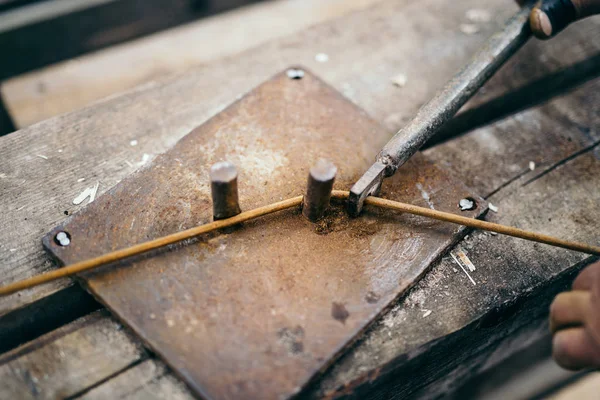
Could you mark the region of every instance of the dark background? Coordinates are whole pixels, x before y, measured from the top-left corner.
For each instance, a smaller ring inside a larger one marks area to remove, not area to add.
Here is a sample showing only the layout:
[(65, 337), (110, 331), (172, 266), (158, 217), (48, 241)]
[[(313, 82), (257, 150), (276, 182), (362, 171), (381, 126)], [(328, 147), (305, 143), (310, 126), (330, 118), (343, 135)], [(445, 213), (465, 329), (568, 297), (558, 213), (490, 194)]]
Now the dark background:
[[(195, 20), (261, 0), (0, 0), (0, 83), (8, 78), (55, 63)], [(0, 136), (16, 130), (3, 104), (0, 104)]]

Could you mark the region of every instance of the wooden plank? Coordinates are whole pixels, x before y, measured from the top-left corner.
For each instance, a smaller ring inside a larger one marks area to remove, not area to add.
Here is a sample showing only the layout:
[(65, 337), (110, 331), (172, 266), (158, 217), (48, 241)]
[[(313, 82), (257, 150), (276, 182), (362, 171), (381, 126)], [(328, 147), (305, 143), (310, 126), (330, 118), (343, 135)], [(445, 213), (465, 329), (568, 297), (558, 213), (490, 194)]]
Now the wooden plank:
[[(459, 385), (485, 366), (484, 352), (494, 348), (495, 342), (529, 320), (546, 319), (549, 304), (557, 290), (564, 290), (573, 275), (563, 279), (574, 267), (579, 268), (592, 260), (589, 256), (501, 236), (492, 236), (482, 231), (470, 235), (461, 245), (477, 269), (470, 273), (477, 285), (472, 285), (464, 273), (451, 258), (447, 257), (424, 278), (402, 303), (393, 309), (357, 348), (347, 354), (319, 386), (315, 394), (351, 392), (359, 396), (368, 392), (372, 397), (407, 396), (422, 392), (427, 397), (434, 397)], [(500, 212), (489, 217), (495, 221), (556, 235), (575, 238), (593, 243), (597, 241), (598, 221), (594, 205), (599, 201), (598, 178), (600, 162), (590, 151), (551, 171), (521, 190), (516, 190), (499, 202)], [(517, 326), (501, 327), (501, 322), (511, 318), (516, 319)], [(374, 376), (359, 372), (361, 368), (376, 374), (378, 382), (369, 385), (368, 379), (376, 380)], [(425, 386), (437, 380), (442, 380), (443, 385)], [(433, 341), (423, 347), (415, 344)], [(528, 308), (522, 304), (528, 301), (533, 304)], [(425, 310), (432, 311), (427, 317), (423, 317)], [(554, 280), (557, 284), (546, 290)], [(452, 372), (448, 380), (441, 379)]]
[[(439, 265), (418, 284), (416, 288), (370, 331), (368, 336), (337, 365), (314, 390), (315, 395), (337, 390), (345, 384), (361, 386), (365, 375), (374, 378), (373, 372), (396, 361), (395, 367), (391, 367), (389, 375), (407, 377), (399, 373), (407, 360), (425, 353), (429, 347), (421, 347), (427, 342), (447, 336), (450, 332), (460, 332), (465, 343), (470, 342), (482, 326), (491, 326), (480, 339), (482, 347), (472, 346), (472, 350), (488, 351), (496, 342), (488, 337), (497, 330), (498, 340), (519, 328), (523, 322), (514, 323), (511, 329), (498, 329), (493, 320), (509, 318), (523, 308), (514, 306), (523, 296), (559, 276), (573, 265), (577, 265), (585, 256), (561, 250), (485, 233), (474, 233), (461, 245), (478, 269), (472, 274), (478, 285), (474, 287), (450, 257), (445, 257)], [(589, 178), (600, 168), (591, 151), (555, 169), (522, 188), (522, 182), (515, 182), (496, 195), (500, 213), (489, 215), (497, 221), (564, 236), (575, 229), (579, 232), (578, 239), (593, 242), (597, 228), (592, 224), (581, 225), (572, 217), (592, 209), (598, 196), (597, 181)], [(600, 80), (596, 80), (573, 93), (556, 99), (541, 109), (565, 102), (577, 104), (575, 98), (587, 104), (598, 104), (597, 92)], [(514, 133), (532, 138), (538, 136), (536, 118), (552, 118), (538, 110), (529, 110), (526, 116), (515, 116)], [(505, 135), (502, 122), (467, 134), (462, 141), (471, 138), (474, 144), (487, 136), (501, 139)], [(102, 394), (108, 389), (116, 396), (126, 396), (134, 387), (110, 382), (98, 387)], [(457, 386), (472, 372), (494, 362), (488, 358), (476, 361), (471, 372), (463, 371), (453, 384)], [(595, 114), (583, 113), (584, 119), (574, 119), (574, 125), (600, 126)], [(535, 311), (540, 314), (551, 297), (551, 291), (541, 299), (534, 298), (531, 302), (539, 306)], [(544, 145), (529, 145), (530, 156), (545, 154)], [(161, 380), (161, 391), (180, 390), (172, 386), (175, 382)], [(523, 207), (530, 207), (529, 214), (538, 216), (523, 223)], [(452, 142), (427, 151), (431, 155), (443, 152)], [(547, 132), (562, 135), (562, 128)], [(452, 348), (447, 343), (441, 342), (438, 347)], [(525, 313), (526, 319), (535, 317), (534, 313)], [(423, 383), (434, 378), (430, 375), (425, 377)], [(481, 172), (495, 173), (492, 168)], [(539, 198), (546, 199), (544, 204), (539, 204)], [(510, 309), (503, 312), (501, 304)], [(559, 209), (553, 204), (564, 204)], [(428, 311), (432, 312), (426, 317), (422, 316)], [(464, 352), (460, 346), (456, 351)], [(410, 391), (405, 385), (402, 390)], [(488, 150), (490, 157), (494, 154)]]
[(4, 355), (0, 360), (0, 399), (24, 398), (39, 399), (64, 398), (75, 395), (86, 388), (108, 378), (133, 365), (145, 357), (144, 351), (120, 325), (107, 315), (106, 311), (99, 311)]
[(567, 400), (571, 399), (590, 400), (596, 399), (598, 395), (598, 389), (600, 386), (600, 372), (592, 372), (590, 374), (555, 393), (547, 397), (548, 400)]
[[(226, 102), (227, 96), (235, 97), (236, 93), (248, 83), (243, 79), (238, 79), (232, 82), (236, 90), (229, 89), (229, 94), (223, 93), (227, 86), (214, 85), (211, 90), (202, 91), (198, 88), (192, 89), (199, 79), (204, 79), (202, 73), (198, 72), (192, 75), (194, 79), (181, 77), (183, 82), (168, 90), (166, 85), (161, 85), (143, 88), (139, 91), (122, 98), (113, 100), (100, 106), (93, 112), (89, 110), (82, 111), (72, 116), (67, 116), (43, 123), (37, 126), (0, 140), (2, 144), (11, 144), (12, 147), (0, 146), (0, 148), (12, 150), (3, 154), (2, 160), (8, 160), (1, 173), (8, 170), (13, 175), (13, 166), (19, 170), (28, 170), (31, 166), (37, 151), (53, 150), (53, 157), (58, 156), (57, 149), (63, 149), (63, 153), (67, 151), (80, 151), (81, 158), (68, 154), (62, 156), (55, 165), (39, 165), (34, 173), (27, 174), (27, 178), (37, 185), (36, 189), (42, 192), (38, 193), (31, 189), (23, 191), (21, 199), (25, 202), (32, 202), (25, 214), (15, 214), (14, 210), (19, 207), (14, 207), (17, 197), (4, 197), (2, 201), (15, 219), (19, 218), (18, 223), (22, 222), (24, 217), (33, 214), (35, 218), (31, 225), (21, 228), (14, 222), (11, 226), (8, 220), (8, 228), (21, 234), (32, 232), (24, 239), (29, 249), (19, 254), (20, 259), (30, 259), (26, 266), (30, 271), (20, 272), (26, 275), (31, 273), (36, 263), (34, 248), (39, 245), (37, 241), (40, 235), (61, 219), (63, 216), (51, 215), (62, 213), (61, 204), (68, 204), (72, 198), (65, 199), (64, 189), (60, 195), (51, 189), (55, 187), (63, 187), (76, 181), (80, 171), (88, 170), (90, 175), (95, 173), (102, 179), (119, 179), (127, 174), (130, 170), (121, 166), (112, 164), (116, 161), (127, 159), (140, 159), (141, 154), (148, 149), (156, 149), (165, 148), (177, 138), (171, 137), (183, 134), (187, 128), (184, 124), (203, 119), (210, 113), (211, 107), (219, 109), (219, 102)], [(372, 81), (371, 90), (364, 88), (360, 95), (356, 95), (357, 99), (362, 101), (372, 114), (377, 116), (381, 120), (386, 120), (389, 127), (400, 124), (401, 119), (386, 117), (393, 114), (392, 106), (399, 105), (408, 108), (405, 112), (409, 115), (411, 106), (413, 111), (418, 104), (412, 104), (410, 99), (404, 103), (400, 100), (390, 105), (389, 98), (396, 99), (406, 92), (389, 85), (388, 76), (369, 72), (377, 69), (377, 64), (371, 64), (369, 59), (357, 66), (350, 76), (358, 80), (364, 78)], [(160, 129), (153, 129), (154, 125), (146, 118), (135, 119), (137, 115), (156, 115), (158, 120), (165, 121), (170, 111), (175, 110), (163, 102), (157, 101), (157, 96), (163, 96), (167, 99), (178, 98), (179, 94), (184, 97), (196, 93), (196, 98), (204, 96), (210, 101), (202, 102), (202, 108), (196, 105), (178, 110), (177, 114), (170, 121), (173, 132)], [(407, 316), (408, 321), (419, 321), (415, 329), (415, 333), (406, 336), (407, 340), (402, 339), (405, 332), (400, 329), (384, 331), (380, 338), (386, 338), (388, 331), (392, 334), (397, 331), (399, 336), (386, 347), (390, 351), (400, 343), (406, 345), (411, 336), (421, 343), (429, 338), (420, 336), (421, 332), (425, 332), (432, 327), (423, 325), (423, 321), (430, 321), (423, 317), (420, 308), (414, 307), (412, 316)], [(553, 42), (557, 47), (552, 46), (547, 50), (574, 56), (565, 56), (566, 60), (570, 61), (585, 57), (578, 46), (572, 45), (565, 33)], [(337, 77), (336, 73), (341, 74), (347, 70), (346, 65), (339, 65), (330, 63), (315, 66), (322, 69), (321, 75), (326, 75), (327, 71), (333, 76), (328, 80), (334, 83), (339, 88), (344, 90), (345, 76), (341, 75)], [(500, 303), (502, 298), (517, 298), (522, 292), (517, 291), (512, 295), (510, 285), (502, 289), (497, 289), (491, 294), (485, 291), (479, 295), (491, 302)], [(473, 300), (468, 306), (470, 314), (465, 314), (464, 321), (476, 320), (490, 313), (493, 308), (488, 307), (489, 303), (484, 303), (480, 309), (477, 301)], [(374, 49), (372, 59), (384, 64), (393, 61), (392, 56), (385, 56), (385, 51), (379, 52), (380, 41), (374, 40), (368, 43), (363, 37), (367, 45)], [(333, 381), (337, 381), (338, 385), (333, 384), (329, 388), (334, 388), (359, 376), (366, 372), (355, 369), (354, 372), (343, 373), (344, 369)], [(589, 24), (585, 23), (573, 27), (568, 31), (577, 31), (582, 35), (586, 34), (593, 35), (596, 29), (594, 19)], [(140, 141), (141, 145), (146, 147), (142, 149), (138, 146), (130, 147), (128, 141), (132, 139), (139, 139), (139, 132), (148, 132), (147, 140), (153, 139), (152, 144)], [(449, 323), (440, 326), (436, 323), (433, 328), (439, 329), (438, 334), (443, 336), (449, 331), (462, 328), (460, 324), (456, 325)], [(384, 18), (389, 15), (393, 15), (393, 9), (386, 8), (382, 5), (375, 9)], [(44, 296), (40, 292), (33, 294), (24, 294), (25, 299), (11, 300), (12, 304), (27, 304), (26, 296)], [(89, 182), (88, 174), (88, 182), (67, 191), (66, 195), (77, 195)], [(486, 129), (477, 132), (473, 142), (490, 134)], [(3, 242), (10, 246), (17, 242), (8, 234)], [(467, 38), (474, 41), (468, 49), (473, 49), (481, 39), (476, 36)], [(511, 277), (501, 276), (497, 278), (500, 282), (512, 283)], [(383, 26), (397, 28), (398, 24), (392, 24), (394, 18), (390, 18)], [(217, 71), (228, 66), (230, 62), (225, 64), (218, 64), (210, 71)], [(10, 264), (4, 263), (13, 269), (20, 264), (17, 259), (13, 259)], [(533, 154), (543, 154), (543, 147), (532, 149)], [(507, 266), (512, 264), (518, 256), (506, 258)], [(464, 54), (450, 60), (458, 65)], [(439, 284), (432, 280), (432, 286), (436, 287), (438, 292), (430, 292), (437, 295), (439, 291)], [(489, 152), (489, 159), (493, 159), (494, 153), (482, 147), (483, 152)], [(396, 354), (402, 354), (407, 347), (398, 347)], [(490, 269), (488, 273), (498, 270), (505, 270), (504, 265), (497, 266), (496, 270)], [(270, 44), (268, 52), (279, 49), (276, 45)], [(110, 126), (111, 120), (115, 118), (121, 123)], [(376, 18), (373, 14), (373, 9), (367, 12), (371, 19)], [(467, 278), (456, 274), (456, 280), (460, 278), (462, 283)], [(201, 70), (210, 76), (223, 76), (218, 74), (210, 75), (206, 68)], [(515, 174), (509, 170), (507, 176), (508, 181)], [(247, 60), (252, 59), (247, 53), (240, 57)], [(212, 97), (215, 93), (222, 95), (225, 99)], [(537, 129), (527, 134), (534, 135), (539, 135)], [(449, 287), (457, 287), (462, 290), (463, 286), (449, 284)], [(314, 48), (310, 51), (304, 50), (307, 54), (314, 54)], [(116, 129), (118, 133), (111, 136), (110, 131)], [(520, 134), (519, 124), (513, 129)], [(443, 74), (446, 69), (439, 68), (438, 73)], [(212, 87), (204, 81), (203, 88)], [(44, 181), (51, 182), (45, 190)], [(481, 259), (483, 264), (487, 263), (485, 255)], [(532, 43), (530, 47), (543, 45), (538, 43)], [(503, 256), (503, 253), (493, 254), (494, 257)], [(118, 144), (110, 143), (111, 140), (119, 140)], [(466, 4), (466, 7), (477, 6), (474, 1), (472, 5)], [(342, 32), (342, 26), (338, 25), (337, 31)], [(225, 71), (225, 75), (230, 77), (235, 75), (226, 75), (232, 71)], [(16, 190), (20, 190), (21, 186), (11, 187)], [(28, 187), (16, 179), (16, 183)], [(423, 94), (421, 102), (428, 97)], [(390, 46), (387, 51), (391, 52), (394, 48)], [(431, 78), (441, 81), (446, 78)], [(346, 85), (346, 94), (351, 94)], [(501, 13), (499, 1), (496, 5)], [(360, 33), (360, 29), (356, 29), (352, 32)], [(427, 90), (434, 90), (433, 84)], [(383, 108), (377, 112), (377, 105)], [(88, 161), (82, 161), (86, 157), (91, 159)], [(7, 164), (11, 166), (10, 170), (6, 169)], [(39, 263), (36, 270), (42, 269)], [(537, 275), (540, 280), (546, 277)], [(127, 116), (136, 121), (127, 120)], [(48, 135), (48, 129), (54, 133)], [(104, 160), (108, 161), (104, 164), (100, 165)], [(438, 313), (444, 312), (442, 307)], [(252, 73), (247, 75), (252, 79)], [(574, 53), (569, 52), (572, 47)], [(51, 218), (55, 222), (48, 222)], [(358, 27), (362, 24), (354, 24)], [(369, 32), (363, 32), (363, 36)], [(87, 140), (88, 144), (82, 143)], [(149, 96), (144, 100), (145, 95)], [(119, 125), (119, 129), (114, 128)], [(75, 164), (75, 169), (71, 170)]]
[(129, 369), (104, 383), (97, 386), (85, 393), (79, 398), (83, 400), (100, 400), (105, 399), (140, 400), (163, 399), (184, 400), (193, 399), (194, 397), (183, 383), (171, 373), (168, 369), (161, 361), (154, 359), (149, 359)]
[(201, 0), (46, 0), (29, 3), (0, 15), (0, 48), (7, 57), (3, 57), (3, 67), (0, 71), (0, 81), (10, 77), (83, 54), (185, 23), (246, 2), (246, 0), (230, 0), (225, 3)]
[[(481, 34), (467, 36), (460, 31), (459, 26), (467, 9), (481, 6), (476, 0), (461, 2), (459, 7), (444, 0), (430, 0), (424, 5), (395, 0), (383, 2), (365, 10), (243, 53), (234, 60), (224, 59), (192, 70), (178, 78), (160, 83), (150, 83), (125, 95), (77, 112), (52, 119), (0, 138), (0, 204), (7, 213), (5, 229), (0, 232), (0, 264), (5, 283), (53, 268), (40, 246), (40, 237), (66, 218), (65, 212), (72, 213), (84, 205), (72, 205), (73, 199), (85, 189), (99, 183), (98, 196), (154, 156), (173, 146), (181, 137), (232, 102), (240, 95), (291, 64), (303, 61), (320, 76), (389, 127), (399, 125), (449, 77), (502, 21), (498, 21), (482, 27)], [(71, 281), (65, 280), (0, 299), (0, 315), (69, 285)], [(486, 6), (500, 18), (515, 11), (503, 0), (495, 0)], [(406, 88), (398, 89), (389, 80), (400, 71), (405, 71), (410, 79)], [(331, 59), (326, 63), (315, 62), (314, 57), (317, 52), (329, 53)], [(592, 22), (573, 27), (586, 32), (593, 31), (596, 25)], [(381, 40), (382, 32), (371, 29), (373, 24), (386, 28), (386, 41)], [(430, 74), (421, 74), (419, 65), (430, 65)], [(583, 56), (576, 47), (572, 59)], [(428, 42), (425, 49), (415, 44)], [(439, 51), (450, 45), (453, 51)]]
[(50, 117), (75, 110), (110, 95), (125, 91), (150, 80), (162, 79), (166, 76), (182, 72), (197, 65), (232, 55), (270, 40), (302, 30), (311, 25), (327, 21), (347, 13), (373, 5), (382, 0), (288, 0), (263, 3), (250, 6), (208, 19), (195, 22), (91, 54), (43, 68), (5, 81), (0, 87), (0, 94), (6, 103), (10, 113), (18, 128), (22, 128)]
[[(542, 331), (526, 328), (528, 321), (546, 317), (546, 308), (554, 293), (563, 288), (573, 275), (571, 269), (587, 259), (585, 255), (477, 231), (461, 244), (477, 269), (471, 274), (478, 284), (474, 287), (450, 257), (446, 257), (395, 307), (313, 388), (312, 396), (318, 397), (326, 393), (352, 393), (366, 396), (366, 389), (373, 397), (397, 394), (408, 395), (420, 390), (431, 396), (458, 386), (476, 371), (493, 365), (495, 345), (507, 336), (525, 330), (524, 336), (534, 341)], [(522, 182), (516, 182), (496, 194), (500, 212), (489, 215), (492, 220), (558, 235), (568, 235), (576, 229), (580, 240), (594, 242), (598, 224), (577, 222), (582, 214), (595, 211), (593, 206), (600, 198), (596, 177), (600, 169), (600, 163), (591, 150), (545, 174), (523, 188)], [(108, 389), (115, 397), (127, 395), (137, 387), (108, 382), (97, 387), (104, 394)], [(529, 119), (516, 118), (523, 124), (514, 130), (520, 135), (533, 136), (540, 134)], [(477, 142), (479, 136), (503, 135), (496, 125), (472, 132), (466, 136)], [(439, 379), (453, 370), (451, 386), (423, 388), (425, 384)], [(564, 98), (576, 98), (586, 92), (596, 96), (598, 80)], [(179, 390), (175, 382), (161, 380), (161, 391), (168, 393)], [(545, 152), (540, 146), (531, 146), (532, 154)], [(507, 356), (497, 349), (496, 358)], [(142, 373), (135, 370), (130, 371), (135, 376)], [(541, 115), (532, 110), (532, 116)]]

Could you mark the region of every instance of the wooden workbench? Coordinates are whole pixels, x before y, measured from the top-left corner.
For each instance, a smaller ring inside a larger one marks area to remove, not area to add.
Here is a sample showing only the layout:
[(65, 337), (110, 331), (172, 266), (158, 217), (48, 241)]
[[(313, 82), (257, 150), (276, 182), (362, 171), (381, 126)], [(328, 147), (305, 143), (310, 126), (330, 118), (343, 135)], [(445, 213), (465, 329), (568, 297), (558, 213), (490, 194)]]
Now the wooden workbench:
[[(192, 68), (176, 76), (150, 82), (127, 93), (74, 112), (55, 117), (0, 138), (0, 204), (4, 212), (0, 234), (0, 265), (3, 283), (55, 268), (41, 248), (40, 237), (80, 207), (71, 202), (82, 190), (99, 182), (99, 195), (133, 171), (142, 160), (165, 151), (188, 132), (253, 87), (290, 64), (302, 63), (395, 132), (516, 8), (505, 0), (489, 0), (484, 7), (494, 16), (491, 22), (477, 24), (479, 33), (465, 34), (461, 29), (467, 9), (483, 7), (480, 1), (427, 0), (422, 2), (388, 0), (245, 51)], [(570, 28), (551, 42), (531, 42), (468, 104), (472, 117), (463, 119), (445, 141), (427, 149), (425, 153), (499, 208), (485, 219), (598, 245), (600, 185), (600, 42), (600, 19), (595, 17)], [(344, 394), (376, 398), (413, 395), (432, 396), (448, 392), (544, 335), (548, 304), (555, 293), (567, 287), (575, 272), (593, 260), (582, 254), (475, 231), (460, 243), (475, 266), (474, 286), (448, 255), (438, 262), (410, 293), (379, 319), (360, 341), (305, 392), (307, 397)], [(3, 355), (0, 361), (0, 398), (107, 398), (190, 398), (190, 392), (161, 361), (69, 279), (0, 299), (0, 342), (9, 347), (17, 340), (37, 338)], [(401, 73), (408, 77), (405, 87), (394, 86), (391, 79)], [(314, 60), (317, 53), (329, 54), (329, 61), (322, 63)]]

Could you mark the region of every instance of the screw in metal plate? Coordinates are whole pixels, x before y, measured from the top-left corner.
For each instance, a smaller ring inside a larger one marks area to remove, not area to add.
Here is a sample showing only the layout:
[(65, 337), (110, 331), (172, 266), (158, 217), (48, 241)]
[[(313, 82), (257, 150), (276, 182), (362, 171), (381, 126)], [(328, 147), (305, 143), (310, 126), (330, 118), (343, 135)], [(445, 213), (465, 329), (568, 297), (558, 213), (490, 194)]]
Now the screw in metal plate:
[(466, 211), (475, 209), (476, 205), (476, 201), (471, 198), (464, 198), (459, 201), (459, 207), (461, 211)]
[(310, 221), (315, 222), (322, 218), (330, 203), (331, 193), (337, 170), (336, 166), (330, 161), (325, 159), (319, 159), (315, 165), (310, 169), (306, 194), (303, 200), (302, 213)]
[(287, 70), (287, 76), (291, 79), (298, 80), (303, 78), (305, 74), (305, 72), (301, 69), (295, 68), (291, 68)]
[(67, 232), (61, 231), (62, 232), (58, 232), (55, 236), (55, 242), (59, 245), (64, 247), (68, 246), (71, 242), (71, 240), (70, 236)]
[(226, 161), (216, 163), (212, 166), (210, 171), (211, 187), (213, 206), (213, 216), (214, 220), (225, 219), (235, 216), (241, 212), (238, 199), (237, 174), (237, 170), (234, 164)]

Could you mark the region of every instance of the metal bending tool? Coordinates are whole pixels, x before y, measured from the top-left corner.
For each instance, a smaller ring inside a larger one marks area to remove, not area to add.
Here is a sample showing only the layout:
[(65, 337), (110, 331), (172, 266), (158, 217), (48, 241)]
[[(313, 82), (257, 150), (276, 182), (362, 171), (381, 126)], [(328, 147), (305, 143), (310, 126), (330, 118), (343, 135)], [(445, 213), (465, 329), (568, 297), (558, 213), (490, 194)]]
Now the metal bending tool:
[(348, 204), (348, 211), (351, 216), (359, 216), (367, 196), (377, 194), (384, 178), (391, 176), (415, 153), (448, 121), (455, 115), (458, 111), (508, 59), (522, 47), (531, 36), (529, 16), (534, 4), (530, 2), (512, 17), (506, 24), (503, 30), (493, 35), (466, 66), (459, 71), (434, 98), (420, 108), (413, 120), (398, 132), (394, 136), (383, 148), (379, 154), (376, 161), (354, 185), (351, 189)]

